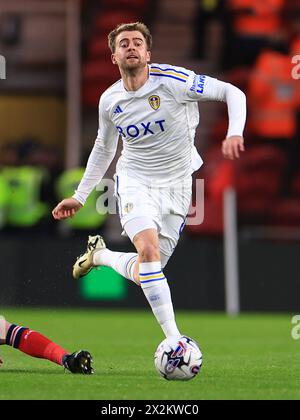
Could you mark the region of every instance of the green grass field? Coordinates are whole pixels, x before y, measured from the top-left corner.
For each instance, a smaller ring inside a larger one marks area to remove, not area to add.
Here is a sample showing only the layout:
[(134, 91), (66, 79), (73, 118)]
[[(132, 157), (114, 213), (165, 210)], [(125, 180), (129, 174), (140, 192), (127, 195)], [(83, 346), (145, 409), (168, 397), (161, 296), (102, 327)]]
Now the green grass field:
[(33, 310), (1, 309), (1, 313), (10, 321), (28, 326), (48, 336), (68, 350), (88, 349), (94, 357), (95, 374), (87, 377), (65, 373), (62, 368), (47, 361), (31, 358), (7, 346), (0, 347), (0, 351), (5, 363), (0, 372), (0, 400), (9, 399), (48, 399), (132, 400), (151, 399), (155, 400), (250, 399), (300, 399), (300, 342), (291, 339), (291, 315), (244, 315), (235, 319), (231, 319), (222, 314), (206, 314), (191, 312), (178, 312), (177, 321), (182, 331), (200, 343), (204, 356), (204, 366), (198, 377), (188, 382), (169, 382), (158, 376), (154, 368), (153, 357), (156, 347), (163, 338), (162, 334), (151, 312), (144, 311), (50, 310)]

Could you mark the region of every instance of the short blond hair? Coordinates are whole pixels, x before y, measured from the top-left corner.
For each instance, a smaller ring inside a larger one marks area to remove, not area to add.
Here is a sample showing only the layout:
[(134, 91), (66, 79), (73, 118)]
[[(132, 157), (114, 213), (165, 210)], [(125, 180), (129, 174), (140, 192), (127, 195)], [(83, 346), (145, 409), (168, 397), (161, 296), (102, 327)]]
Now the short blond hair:
[(135, 22), (133, 23), (123, 23), (118, 25), (114, 30), (109, 33), (108, 37), (108, 41), (109, 47), (112, 53), (115, 53), (116, 47), (116, 39), (118, 35), (122, 32), (127, 31), (139, 31), (144, 37), (146, 41), (148, 51), (150, 51), (152, 47), (152, 36), (149, 29), (144, 23), (139, 22)]

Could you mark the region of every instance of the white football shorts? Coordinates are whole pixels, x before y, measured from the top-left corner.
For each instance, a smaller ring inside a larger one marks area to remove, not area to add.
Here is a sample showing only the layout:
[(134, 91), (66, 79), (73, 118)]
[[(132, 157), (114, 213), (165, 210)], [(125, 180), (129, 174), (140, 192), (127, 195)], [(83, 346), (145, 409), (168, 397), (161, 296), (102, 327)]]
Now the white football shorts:
[(114, 178), (115, 182), (115, 197), (117, 201), (120, 219), (123, 230), (122, 235), (127, 235), (133, 243), (135, 235), (146, 229), (156, 229), (158, 232), (160, 247), (162, 266), (164, 267), (171, 256), (177, 244), (182, 231), (183, 230), (190, 205), (192, 193), (192, 177), (188, 177), (181, 182), (167, 187), (159, 187), (154, 184), (147, 185), (122, 173), (117, 173)]

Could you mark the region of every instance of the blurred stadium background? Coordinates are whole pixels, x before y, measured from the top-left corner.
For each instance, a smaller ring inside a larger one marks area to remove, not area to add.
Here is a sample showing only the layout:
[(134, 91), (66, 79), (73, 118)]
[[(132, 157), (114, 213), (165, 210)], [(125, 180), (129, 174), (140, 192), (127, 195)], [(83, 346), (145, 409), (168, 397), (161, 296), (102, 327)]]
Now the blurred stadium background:
[[(298, 1), (286, 0), (257, 1), (253, 0), (185, 0), (183, 8), (181, 0), (13, 0), (0, 0), (0, 54), (6, 59), (6, 79), (0, 80), (0, 243), (1, 255), (0, 274), (1, 282), (0, 305), (16, 307), (92, 307), (145, 308), (145, 301), (138, 288), (107, 270), (95, 271), (78, 284), (71, 279), (71, 268), (75, 257), (82, 252), (88, 234), (101, 233), (114, 250), (132, 250), (132, 245), (120, 235), (121, 229), (117, 216), (100, 217), (94, 208), (99, 192), (92, 195), (86, 207), (71, 222), (56, 224), (51, 217), (51, 210), (61, 198), (71, 195), (80, 179), (97, 132), (97, 105), (101, 93), (119, 77), (117, 68), (111, 64), (107, 41), (107, 33), (121, 22), (141, 20), (148, 24), (154, 37), (153, 62), (178, 65), (234, 83), (247, 93), (249, 112), (245, 135), (247, 151), (238, 162), (225, 161), (221, 154), (221, 144), (227, 129), (226, 106), (216, 103), (201, 103), (201, 124), (197, 133), (196, 144), (205, 161), (203, 168), (194, 177), (205, 180), (205, 219), (203, 225), (187, 227), (166, 271), (171, 284), (175, 308), (205, 311), (224, 311), (226, 307), (224, 227), (223, 193), (230, 187), (237, 193), (237, 239), (238, 259), (239, 308), (243, 311), (299, 312), (300, 192), (300, 89), (300, 81), (293, 77), (292, 57), (300, 53), (300, 7)], [(229, 252), (235, 249), (234, 234), (229, 241)], [(114, 162), (107, 177), (113, 178)]]

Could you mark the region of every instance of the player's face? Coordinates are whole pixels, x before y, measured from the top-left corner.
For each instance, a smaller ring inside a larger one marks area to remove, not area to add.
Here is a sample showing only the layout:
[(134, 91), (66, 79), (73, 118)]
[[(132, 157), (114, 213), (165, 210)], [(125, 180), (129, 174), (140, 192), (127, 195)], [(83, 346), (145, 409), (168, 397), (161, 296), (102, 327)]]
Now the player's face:
[(119, 34), (116, 39), (116, 47), (115, 52), (112, 56), (112, 62), (120, 67), (120, 69), (127, 71), (134, 70), (145, 67), (150, 60), (150, 53), (147, 49), (146, 41), (143, 35), (138, 31), (124, 31)]

